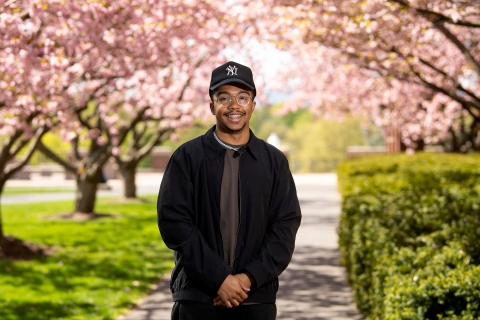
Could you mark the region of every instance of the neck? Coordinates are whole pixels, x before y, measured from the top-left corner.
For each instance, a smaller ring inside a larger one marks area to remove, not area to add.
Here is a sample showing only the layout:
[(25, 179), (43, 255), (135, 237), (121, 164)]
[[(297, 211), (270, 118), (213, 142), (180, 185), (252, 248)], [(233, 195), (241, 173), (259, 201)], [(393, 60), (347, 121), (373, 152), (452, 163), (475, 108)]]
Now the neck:
[(246, 144), (249, 140), (250, 136), (250, 132), (249, 128), (245, 128), (247, 129), (240, 132), (222, 132), (217, 125), (215, 132), (218, 138), (224, 142), (233, 145), (241, 145)]

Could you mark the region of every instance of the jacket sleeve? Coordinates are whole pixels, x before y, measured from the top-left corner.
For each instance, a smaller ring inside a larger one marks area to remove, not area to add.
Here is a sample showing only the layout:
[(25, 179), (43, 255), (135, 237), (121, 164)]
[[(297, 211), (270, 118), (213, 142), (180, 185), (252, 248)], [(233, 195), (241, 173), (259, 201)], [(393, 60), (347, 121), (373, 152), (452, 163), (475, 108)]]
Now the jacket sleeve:
[(247, 271), (254, 277), (256, 287), (259, 287), (277, 277), (286, 269), (291, 260), (295, 245), (295, 237), (301, 221), (301, 213), (293, 178), (289, 169), (287, 160), (282, 161), (280, 169), (276, 174), (277, 178), (273, 187), (273, 194), (270, 207), (268, 228), (259, 251), (248, 264), (242, 269)]
[(187, 158), (177, 151), (172, 156), (164, 174), (160, 188), (157, 204), (158, 225), (163, 240), (167, 247), (179, 253), (180, 259), (176, 262), (181, 264), (192, 278), (204, 285), (206, 289), (216, 293), (225, 279), (232, 271), (230, 266), (213, 250), (208, 245), (199, 230), (195, 227), (194, 222), (193, 196), (194, 194), (193, 185), (190, 177)]

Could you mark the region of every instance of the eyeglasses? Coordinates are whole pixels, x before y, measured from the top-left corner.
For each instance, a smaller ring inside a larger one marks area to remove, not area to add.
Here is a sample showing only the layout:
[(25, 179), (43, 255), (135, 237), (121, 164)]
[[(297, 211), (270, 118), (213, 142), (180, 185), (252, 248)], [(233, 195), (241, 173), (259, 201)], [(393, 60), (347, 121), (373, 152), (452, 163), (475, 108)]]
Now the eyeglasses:
[(251, 99), (249, 95), (246, 93), (240, 93), (236, 95), (230, 95), (226, 93), (222, 93), (217, 96), (217, 100), (213, 100), (216, 102), (222, 107), (226, 108), (230, 106), (231, 106), (233, 99), (232, 101), (232, 96), (234, 97), (238, 105), (242, 106), (244, 107), (248, 105)]

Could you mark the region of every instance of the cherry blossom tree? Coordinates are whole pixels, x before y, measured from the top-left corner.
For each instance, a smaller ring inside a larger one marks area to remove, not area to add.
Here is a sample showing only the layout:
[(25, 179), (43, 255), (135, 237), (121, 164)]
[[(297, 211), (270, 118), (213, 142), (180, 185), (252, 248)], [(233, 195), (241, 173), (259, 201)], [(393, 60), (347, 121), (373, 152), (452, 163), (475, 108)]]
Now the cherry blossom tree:
[[(381, 76), (371, 71), (351, 63), (348, 58), (334, 50), (314, 44), (307, 46), (301, 44), (302, 51), (294, 54), (295, 59), (292, 63), (298, 71), (296, 76), (290, 86), (290, 90), (297, 93), (285, 103), (281, 113), (289, 112), (303, 106), (309, 106), (317, 116), (340, 120), (348, 115), (369, 119), (386, 134), (393, 128), (402, 128), (402, 139), (407, 146), (421, 149), (424, 144), (440, 143), (447, 137), (451, 129), (459, 130), (457, 120), (461, 116), (462, 112), (461, 106), (456, 102), (441, 94), (419, 85)], [(291, 70), (286, 70), (283, 74), (284, 82), (288, 82)], [(309, 57), (315, 57), (314, 61)]]
[[(369, 78), (383, 78), (392, 90), (397, 90), (397, 97), (411, 89), (428, 102), (419, 105), (417, 98), (408, 103), (421, 114), (425, 112), (423, 104), (428, 104), (430, 109), (443, 110), (446, 104), (461, 106), (464, 112), (447, 112), (447, 115), (458, 117), (450, 120), (457, 123), (464, 117), (470, 117), (471, 131), (462, 142), (478, 150), (480, 146), (476, 135), (480, 121), (479, 71), (480, 61), (479, 26), (480, 4), (474, 1), (372, 0), (360, 2), (350, 0), (334, 1), (267, 1), (263, 2), (270, 6), (273, 17), (266, 26), (270, 40), (278, 42), (289, 48), (299, 37), (303, 44), (317, 44), (323, 48), (330, 48), (347, 59), (346, 66), (354, 65), (364, 70), (370, 71)], [(411, 116), (403, 119), (405, 123), (418, 122), (417, 113), (408, 112), (397, 116)], [(326, 62), (321, 59), (316, 59), (321, 63)], [(383, 108), (390, 106), (379, 104)], [(429, 122), (435, 127), (435, 121)], [(454, 131), (452, 125), (450, 132)]]
[[(42, 152), (59, 163), (76, 176), (77, 190), (76, 212), (93, 212), (101, 169), (111, 155), (115, 155), (125, 179), (131, 181), (134, 170), (139, 161), (155, 145), (165, 139), (172, 130), (190, 123), (195, 109), (192, 103), (199, 100), (188, 80), (198, 66), (198, 62), (214, 61), (225, 42), (218, 31), (230, 32), (228, 21), (216, 19), (224, 13), (206, 1), (185, 2), (179, 1), (170, 2), (113, 0), (87, 3), (53, 1), (39, 7), (39, 19), (47, 26), (45, 37), (50, 45), (54, 47), (61, 63), (70, 66), (61, 77), (69, 103), (69, 112), (65, 114), (61, 133), (72, 145), (72, 159), (65, 160), (41, 143), (37, 146)], [(133, 141), (133, 149), (137, 153), (129, 159), (121, 152), (122, 144)], [(88, 150), (81, 152), (81, 144), (88, 144)], [(204, 102), (208, 96), (203, 88)]]
[[(56, 81), (60, 67), (56, 64), (55, 55), (49, 47), (45, 47), (41, 35), (44, 31), (45, 25), (35, 23), (32, 18), (34, 14), (32, 10), (27, 10), (20, 4), (11, 1), (0, 5), (0, 28), (2, 32), (0, 39), (0, 190), (0, 198), (7, 181), (27, 164), (31, 157), (42, 136), (60, 121), (58, 116), (66, 107), (61, 85)], [(2, 219), (0, 214), (0, 244), (5, 238), (3, 232)]]
[[(138, 76), (142, 78), (141, 85), (136, 85), (134, 95), (125, 100), (129, 95), (123, 94), (113, 98), (105, 104), (113, 105), (119, 102), (134, 105), (139, 105), (143, 104), (149, 107), (144, 114), (141, 122), (129, 129), (129, 138), (123, 144), (119, 144), (118, 133), (124, 131), (124, 125), (116, 121), (105, 134), (114, 146), (112, 154), (119, 167), (124, 184), (124, 198), (136, 198), (135, 174), (137, 166), (142, 159), (149, 154), (154, 147), (163, 143), (179, 128), (192, 125), (194, 119), (204, 119), (208, 114), (208, 96), (206, 87), (208, 83), (211, 70), (221, 62), (217, 61), (217, 57), (213, 52), (208, 54), (207, 49), (198, 46), (189, 50), (192, 58), (181, 64), (172, 64), (151, 77), (146, 77), (143, 73)], [(128, 93), (129, 84), (125, 84)], [(118, 118), (113, 113), (110, 117)], [(209, 54), (213, 56), (208, 58)]]

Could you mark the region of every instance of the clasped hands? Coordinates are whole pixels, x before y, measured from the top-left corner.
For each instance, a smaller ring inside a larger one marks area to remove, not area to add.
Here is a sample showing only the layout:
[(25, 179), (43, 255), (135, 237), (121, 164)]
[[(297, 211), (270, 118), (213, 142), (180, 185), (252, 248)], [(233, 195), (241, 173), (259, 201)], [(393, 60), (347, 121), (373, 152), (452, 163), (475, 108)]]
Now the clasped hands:
[(242, 273), (234, 275), (228, 275), (222, 284), (218, 291), (218, 296), (214, 300), (214, 306), (224, 306), (230, 308), (238, 306), (248, 297), (247, 292), (249, 292), (251, 287), (253, 278), (245, 273)]

